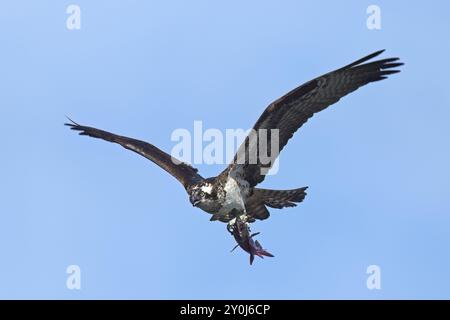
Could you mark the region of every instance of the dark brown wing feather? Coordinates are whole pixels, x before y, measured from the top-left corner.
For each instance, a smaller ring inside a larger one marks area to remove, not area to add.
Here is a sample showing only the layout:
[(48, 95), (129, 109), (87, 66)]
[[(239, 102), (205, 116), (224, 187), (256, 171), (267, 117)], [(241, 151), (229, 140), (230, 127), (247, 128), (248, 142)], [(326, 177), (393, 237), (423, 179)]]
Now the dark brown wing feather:
[(64, 123), (73, 130), (80, 131), (79, 135), (86, 135), (91, 137), (98, 138), (111, 142), (119, 144), (123, 147), (139, 154), (150, 160), (169, 173), (182, 183), (185, 188), (194, 183), (204, 179), (198, 174), (196, 169), (189, 165), (181, 162), (149, 143), (142, 141), (118, 135), (92, 127), (84, 126), (78, 124), (69, 119), (72, 123)]
[[(257, 139), (251, 139), (249, 135), (240, 147), (232, 163), (223, 171), (222, 176), (234, 169), (241, 169), (242, 174), (252, 187), (263, 181), (265, 176), (261, 169), (266, 173), (288, 141), (299, 128), (311, 117), (318, 112), (337, 102), (340, 98), (369, 83), (385, 79), (389, 75), (400, 71), (391, 69), (404, 64), (397, 62), (399, 58), (390, 58), (367, 63), (365, 62), (381, 54), (385, 50), (380, 50), (339, 69), (326, 74), (310, 81), (296, 88), (269, 105), (253, 127), (254, 133), (261, 129), (267, 129), (267, 148), (270, 161), (262, 162), (258, 154), (259, 134), (255, 135)], [(275, 154), (270, 154), (272, 138), (269, 129), (279, 129), (279, 152)], [(257, 162), (249, 162), (249, 154), (258, 155)]]
[(247, 200), (246, 205), (246, 211), (249, 216), (255, 219), (263, 220), (268, 218), (270, 216), (269, 212), (265, 206), (269, 207), (279, 209), (286, 207), (295, 207), (298, 203), (303, 201), (306, 195), (306, 189), (309, 187), (302, 187), (302, 188), (287, 190), (274, 190), (266, 189), (254, 188), (253, 193)]

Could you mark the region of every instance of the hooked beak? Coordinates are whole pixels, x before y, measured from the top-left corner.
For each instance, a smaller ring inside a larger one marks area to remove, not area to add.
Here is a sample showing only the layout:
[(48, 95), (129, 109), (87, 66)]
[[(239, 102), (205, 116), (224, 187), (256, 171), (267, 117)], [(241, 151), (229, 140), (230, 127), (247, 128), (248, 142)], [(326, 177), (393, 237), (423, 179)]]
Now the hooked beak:
[(189, 201), (190, 199), (191, 204), (195, 207), (201, 202), (199, 198), (198, 200), (198, 198), (194, 196), (190, 196)]

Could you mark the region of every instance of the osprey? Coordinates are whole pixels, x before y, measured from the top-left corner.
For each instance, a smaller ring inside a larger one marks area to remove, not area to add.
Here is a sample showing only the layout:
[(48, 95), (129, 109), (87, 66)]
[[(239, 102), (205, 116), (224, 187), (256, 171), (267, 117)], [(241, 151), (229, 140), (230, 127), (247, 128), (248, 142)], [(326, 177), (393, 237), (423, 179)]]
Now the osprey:
[[(199, 208), (212, 215), (211, 220), (217, 220), (227, 223), (227, 229), (234, 237), (240, 247), (250, 254), (250, 265), (255, 257), (273, 256), (261, 247), (258, 241), (252, 240), (256, 234), (250, 235), (249, 223), (269, 218), (269, 212), (267, 207), (279, 209), (286, 207), (293, 207), (305, 199), (307, 187), (289, 190), (272, 190), (255, 187), (263, 181), (268, 170), (293, 134), (316, 113), (335, 103), (344, 96), (369, 83), (385, 79), (391, 74), (399, 72), (396, 68), (404, 64), (398, 62), (399, 58), (390, 58), (369, 62), (373, 58), (381, 54), (385, 50), (380, 50), (343, 67), (309, 81), (289, 92), (269, 105), (258, 119), (251, 132), (246, 138), (228, 167), (216, 177), (204, 178), (191, 165), (179, 161), (150, 143), (119, 135), (95, 128), (81, 125), (69, 119), (71, 123), (64, 123), (73, 130), (80, 131), (79, 134), (101, 139), (118, 144), (147, 158), (175, 177), (184, 186), (192, 205)], [(270, 162), (262, 161), (261, 156), (257, 151), (255, 161), (251, 161), (252, 152), (259, 149), (263, 141), (268, 150), (272, 150), (272, 144), (277, 144), (278, 152), (269, 154)], [(263, 130), (275, 130), (277, 133), (276, 137), (272, 134), (257, 134)]]

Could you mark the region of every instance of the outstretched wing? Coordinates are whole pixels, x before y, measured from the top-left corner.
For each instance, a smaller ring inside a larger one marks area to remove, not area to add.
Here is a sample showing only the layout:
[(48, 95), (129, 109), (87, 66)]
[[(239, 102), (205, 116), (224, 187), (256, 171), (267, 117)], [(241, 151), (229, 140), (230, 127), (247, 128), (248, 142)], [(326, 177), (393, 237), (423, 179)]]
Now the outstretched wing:
[(105, 131), (91, 127), (79, 125), (70, 119), (71, 123), (64, 123), (73, 130), (80, 131), (79, 135), (85, 135), (96, 138), (119, 144), (123, 147), (139, 154), (150, 160), (169, 173), (182, 183), (185, 188), (194, 183), (204, 180), (197, 172), (197, 170), (188, 164), (181, 162), (149, 143), (142, 141), (118, 135)]
[[(364, 63), (385, 51), (381, 50), (369, 55), (350, 64), (312, 80), (296, 88), (272, 103), (267, 107), (254, 126), (252, 131), (241, 145), (232, 163), (221, 174), (227, 174), (231, 171), (235, 171), (253, 187), (264, 180), (265, 175), (272, 165), (281, 151), (296, 131), (316, 113), (335, 103), (344, 96), (369, 83), (385, 79), (389, 75), (400, 71), (393, 69), (404, 64), (398, 62), (399, 58), (390, 58)], [(278, 145), (275, 135), (278, 131)], [(276, 152), (272, 152), (272, 143)], [(266, 158), (262, 159), (259, 151)], [(270, 129), (279, 129), (274, 131)]]

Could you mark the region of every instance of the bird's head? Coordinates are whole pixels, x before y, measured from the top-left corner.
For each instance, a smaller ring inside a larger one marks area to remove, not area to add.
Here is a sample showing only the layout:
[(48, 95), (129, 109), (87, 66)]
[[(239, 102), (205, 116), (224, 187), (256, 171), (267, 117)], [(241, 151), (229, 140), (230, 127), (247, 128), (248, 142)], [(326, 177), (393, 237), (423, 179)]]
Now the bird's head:
[(211, 203), (217, 200), (217, 194), (214, 189), (214, 185), (207, 181), (203, 181), (199, 183), (192, 186), (189, 191), (189, 200), (193, 206), (202, 208), (207, 206)]

